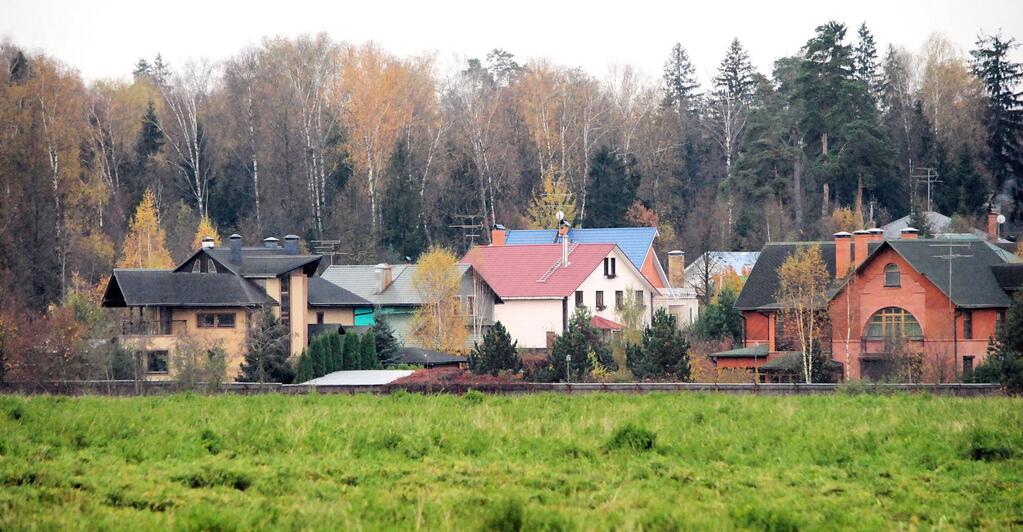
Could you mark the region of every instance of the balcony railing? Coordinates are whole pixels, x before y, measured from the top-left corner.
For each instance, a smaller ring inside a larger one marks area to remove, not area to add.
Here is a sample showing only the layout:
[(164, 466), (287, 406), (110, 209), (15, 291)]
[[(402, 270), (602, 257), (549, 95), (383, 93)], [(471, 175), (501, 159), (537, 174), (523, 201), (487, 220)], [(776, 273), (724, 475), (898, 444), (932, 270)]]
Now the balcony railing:
[(127, 336), (149, 336), (170, 335), (174, 334), (175, 329), (183, 330), (187, 321), (182, 320), (144, 321), (134, 320), (125, 320), (121, 322), (121, 334)]

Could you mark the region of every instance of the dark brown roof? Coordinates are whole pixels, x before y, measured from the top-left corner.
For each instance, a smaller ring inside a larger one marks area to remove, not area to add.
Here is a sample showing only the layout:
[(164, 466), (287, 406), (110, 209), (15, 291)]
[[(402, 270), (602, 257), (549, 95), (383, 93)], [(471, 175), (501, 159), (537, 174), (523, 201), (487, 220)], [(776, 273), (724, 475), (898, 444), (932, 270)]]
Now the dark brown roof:
[[(949, 263), (942, 257), (950, 254), (947, 245), (952, 244), (952, 252), (956, 257), (952, 266), (951, 298), (957, 306), (967, 308), (1001, 308), (1009, 306), (1011, 302), (1002, 284), (993, 271), (994, 267), (1006, 264), (1006, 254), (986, 241), (975, 239), (944, 240), (940, 239), (900, 239), (869, 243), (869, 256), (859, 268), (865, 267), (879, 250), (890, 247), (947, 296), (949, 295)], [(800, 248), (815, 245), (820, 245), (823, 260), (831, 277), (835, 277), (835, 242), (769, 243), (764, 248), (735, 303), (735, 308), (741, 310), (772, 310), (780, 308), (774, 298), (779, 286), (778, 270), (788, 257)], [(832, 288), (832, 294), (837, 293), (844, 282), (836, 281)]]
[(277, 304), (257, 285), (232, 273), (190, 273), (167, 270), (147, 270), (115, 269), (104, 294), (103, 307), (149, 306), (188, 307), (250, 307)]
[(306, 275), (314, 275), (322, 258), (320, 255), (289, 255), (284, 248), (243, 247), (241, 251), (241, 263), (232, 261), (230, 249), (226, 247), (201, 249), (174, 270), (182, 272), (192, 271), (193, 261), (197, 260), (201, 254), (206, 254), (214, 260), (218, 265), (246, 278), (269, 278), (278, 276), (301, 267)]

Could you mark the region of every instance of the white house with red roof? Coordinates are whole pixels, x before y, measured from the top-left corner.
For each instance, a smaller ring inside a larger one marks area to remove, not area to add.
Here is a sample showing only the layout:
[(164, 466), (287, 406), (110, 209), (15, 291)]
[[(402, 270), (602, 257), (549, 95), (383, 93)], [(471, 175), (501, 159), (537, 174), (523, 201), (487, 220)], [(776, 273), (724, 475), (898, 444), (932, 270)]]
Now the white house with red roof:
[(613, 329), (619, 324), (617, 308), (627, 298), (639, 299), (650, 312), (644, 313), (644, 321), (648, 322), (658, 290), (617, 245), (605, 243), (574, 243), (567, 238), (561, 243), (474, 247), (462, 258), (462, 263), (471, 265), (503, 301), (494, 306), (494, 319), (502, 323), (521, 348), (548, 348), (548, 333), (563, 334), (575, 306), (587, 306), (595, 318), (594, 323)]

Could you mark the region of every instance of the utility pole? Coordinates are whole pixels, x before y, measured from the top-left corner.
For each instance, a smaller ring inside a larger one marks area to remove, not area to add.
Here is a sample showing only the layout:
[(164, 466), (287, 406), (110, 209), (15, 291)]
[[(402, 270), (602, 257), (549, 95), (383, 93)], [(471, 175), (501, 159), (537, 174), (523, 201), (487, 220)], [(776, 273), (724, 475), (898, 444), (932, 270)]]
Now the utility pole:
[(476, 245), (476, 239), (480, 237), (481, 233), (476, 231), (482, 231), (483, 227), (482, 216), (477, 214), (452, 214), (451, 217), (455, 222), (447, 227), (452, 228), (462, 229), (463, 235), (463, 239), (469, 241), (469, 249)]
[(968, 258), (974, 256), (972, 255), (953, 253), (953, 248), (970, 248), (972, 251), (972, 244), (966, 243), (955, 243), (950, 238), (947, 244), (931, 244), (931, 247), (947, 247), (949, 252), (945, 255), (936, 255), (935, 258), (943, 259), (948, 261), (948, 293), (947, 293), (952, 321), (952, 333), (954, 356), (953, 375), (957, 377), (959, 372), (957, 326), (957, 319), (955, 305), (953, 299), (953, 260), (960, 258)]
[(936, 170), (931, 167), (918, 167), (913, 169), (913, 179), (920, 184), (926, 184), (927, 191), (926, 211), (932, 211), (931, 199), (932, 197), (932, 185), (942, 182)]

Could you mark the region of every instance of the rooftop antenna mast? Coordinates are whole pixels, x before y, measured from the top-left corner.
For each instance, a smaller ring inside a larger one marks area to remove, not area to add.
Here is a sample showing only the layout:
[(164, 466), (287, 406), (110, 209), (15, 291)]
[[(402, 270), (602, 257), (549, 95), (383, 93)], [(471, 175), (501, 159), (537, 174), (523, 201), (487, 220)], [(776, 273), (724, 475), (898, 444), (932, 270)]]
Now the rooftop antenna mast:
[(935, 258), (943, 259), (948, 261), (948, 295), (950, 311), (952, 318), (952, 332), (954, 356), (953, 371), (953, 375), (958, 375), (958, 354), (957, 323), (953, 298), (953, 263), (955, 259), (974, 257), (970, 254), (965, 254), (953, 253), (953, 248), (968, 248), (972, 250), (972, 244), (968, 243), (954, 243), (953, 239), (948, 239), (948, 242), (943, 244), (931, 244), (931, 247), (947, 247), (949, 252), (945, 255), (935, 255)]
[(340, 252), (341, 240), (330, 240), (325, 239), (321, 240), (309, 240), (313, 253), (327, 258), (328, 266), (342, 263), (340, 257), (350, 254), (345, 252)]

